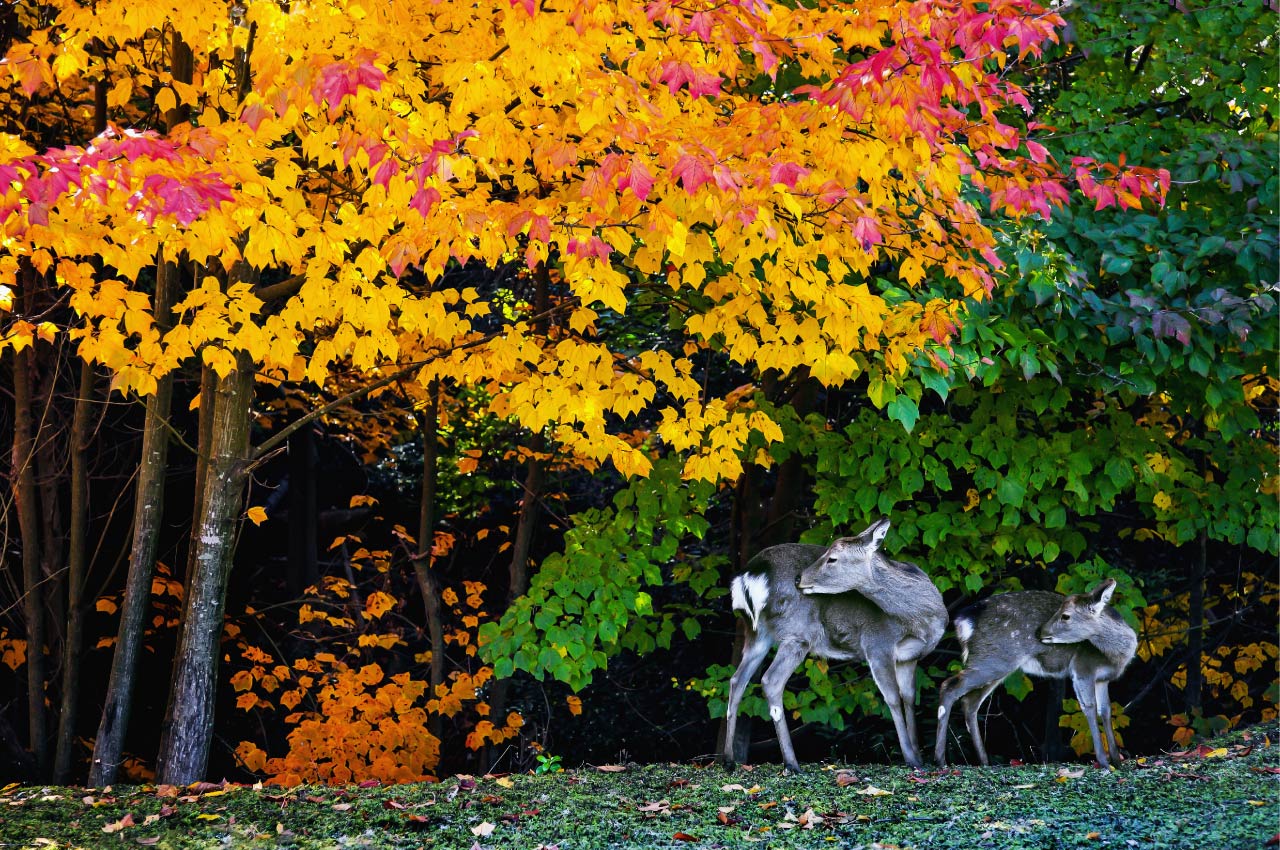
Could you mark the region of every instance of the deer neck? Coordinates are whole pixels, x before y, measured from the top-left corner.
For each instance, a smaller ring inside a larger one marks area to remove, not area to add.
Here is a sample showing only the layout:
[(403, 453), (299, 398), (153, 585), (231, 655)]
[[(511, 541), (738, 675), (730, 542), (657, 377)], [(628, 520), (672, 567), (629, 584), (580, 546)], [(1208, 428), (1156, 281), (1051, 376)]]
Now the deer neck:
[(1098, 632), (1089, 639), (1090, 643), (1107, 658), (1117, 671), (1123, 670), (1133, 658), (1137, 647), (1137, 637), (1133, 630), (1118, 616), (1103, 615), (1100, 619)]

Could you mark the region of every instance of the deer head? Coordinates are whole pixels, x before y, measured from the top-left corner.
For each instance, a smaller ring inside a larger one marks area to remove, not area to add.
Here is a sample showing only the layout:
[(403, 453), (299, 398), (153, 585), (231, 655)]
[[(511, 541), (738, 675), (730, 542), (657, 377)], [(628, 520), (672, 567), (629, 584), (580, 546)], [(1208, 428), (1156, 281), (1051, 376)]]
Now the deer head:
[(881, 519), (856, 536), (837, 539), (813, 564), (803, 570), (796, 580), (796, 586), (804, 594), (834, 594), (871, 587), (877, 584), (874, 574), (877, 568), (880, 547), (890, 526), (889, 519)]
[(1098, 585), (1087, 593), (1068, 596), (1059, 609), (1039, 630), (1039, 637), (1042, 643), (1049, 644), (1076, 643), (1090, 639), (1098, 633), (1100, 621), (1117, 585), (1116, 580), (1108, 579)]

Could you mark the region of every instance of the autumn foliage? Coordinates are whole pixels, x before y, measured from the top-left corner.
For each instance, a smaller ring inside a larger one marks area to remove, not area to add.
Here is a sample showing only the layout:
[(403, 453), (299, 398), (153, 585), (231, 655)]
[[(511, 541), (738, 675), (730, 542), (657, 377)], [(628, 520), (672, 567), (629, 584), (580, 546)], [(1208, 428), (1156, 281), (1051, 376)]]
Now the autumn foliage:
[[(1139, 81), (1156, 39), (1088, 10), (1071, 25), (1120, 29), (1083, 49), (1056, 10), (1028, 0), (867, 0), (863, 2), (493, 0), (183, 3), (54, 0), (10, 4), (0, 53), (0, 353), (14, 361), (14, 411), (72, 409), (85, 429), (99, 377), (182, 462), (141, 459), (135, 516), (181, 531), (158, 574), (147, 534), (95, 519), (102, 540), (132, 536), (128, 570), (149, 617), (141, 637), (179, 652), (160, 770), (181, 783), (204, 770), (219, 680), (229, 684), (239, 724), (256, 720), (265, 733), (234, 748), (240, 766), (278, 782), (412, 781), (432, 776), (450, 747), (473, 759), (539, 742), (515, 683), (547, 678), (572, 688), (554, 701), (574, 718), (591, 710), (579, 692), (617, 656), (669, 650), (723, 614), (723, 579), (770, 539), (830, 538), (878, 513), (895, 517), (893, 547), (920, 547), (941, 588), (956, 597), (1026, 584), (1066, 587), (1097, 570), (1121, 573), (1125, 608), (1144, 624), (1143, 662), (1166, 666), (1170, 688), (1221, 697), (1222, 714), (1166, 711), (1178, 737), (1275, 713), (1275, 643), (1258, 636), (1216, 647), (1196, 644), (1206, 611), (1271, 604), (1276, 590), (1255, 568), (1209, 583), (1219, 546), (1274, 555), (1275, 436), (1263, 426), (1279, 385), (1267, 356), (1274, 242), (1251, 216), (1274, 216), (1274, 201), (1256, 199), (1226, 225), (1200, 186), (1271, 185), (1249, 151), (1214, 154), (1204, 139), (1108, 143), (1111, 126), (1152, 129), (1147, 104), (1072, 105), (1087, 84), (1080, 63), (1101, 63), (1108, 93), (1137, 91), (1110, 77), (1113, 39), (1148, 45), (1123, 71)], [(36, 678), (48, 648), (64, 646), (59, 614), (93, 610), (101, 651), (128, 600), (114, 581), (58, 583), (61, 554), (91, 551), (57, 519), (61, 502), (88, 504), (81, 485), (61, 482), (51, 447), (83, 460), (91, 438), (50, 435), (56, 416), (14, 419), (12, 454), (26, 598), (48, 592), (48, 611), (0, 627), (0, 664)], [(1221, 99), (1197, 88), (1214, 74), (1171, 70), (1149, 90), (1158, 99), (1174, 79), (1244, 146), (1275, 136), (1272, 113), (1253, 104), (1268, 81), (1245, 74)], [(813, 665), (809, 690), (787, 706), (803, 718), (838, 725), (843, 709), (879, 710), (869, 688), (837, 685)], [(1141, 573), (1166, 590), (1182, 579), (1136, 566), (1144, 544), (1201, 551), (1189, 592), (1145, 599)], [(288, 600), (262, 606), (271, 532), (290, 526)], [(725, 675), (715, 664), (673, 678), (716, 710)], [(364, 480), (327, 481), (316, 465), (349, 456)], [(142, 480), (190, 488), (195, 499), (145, 498)], [(30, 738), (43, 737), (33, 696)]]

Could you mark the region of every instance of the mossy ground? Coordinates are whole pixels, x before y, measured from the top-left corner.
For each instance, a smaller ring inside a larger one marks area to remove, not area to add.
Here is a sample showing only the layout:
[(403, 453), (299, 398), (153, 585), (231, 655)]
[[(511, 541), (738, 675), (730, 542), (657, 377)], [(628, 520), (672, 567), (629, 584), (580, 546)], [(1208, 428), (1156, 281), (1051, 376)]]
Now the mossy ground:
[(1272, 725), (1218, 739), (1190, 754), (1130, 760), (1114, 771), (1059, 765), (913, 772), (901, 766), (812, 767), (800, 776), (785, 775), (777, 766), (764, 765), (727, 775), (721, 769), (674, 765), (631, 766), (616, 773), (587, 768), (548, 775), (445, 780), (436, 784), (370, 788), (118, 787), (108, 792), (63, 788), (10, 787), (0, 794), (0, 847), (9, 848), (332, 848), (594, 848), (723, 847), (972, 848), (1263, 848), (1280, 829), (1280, 727)]

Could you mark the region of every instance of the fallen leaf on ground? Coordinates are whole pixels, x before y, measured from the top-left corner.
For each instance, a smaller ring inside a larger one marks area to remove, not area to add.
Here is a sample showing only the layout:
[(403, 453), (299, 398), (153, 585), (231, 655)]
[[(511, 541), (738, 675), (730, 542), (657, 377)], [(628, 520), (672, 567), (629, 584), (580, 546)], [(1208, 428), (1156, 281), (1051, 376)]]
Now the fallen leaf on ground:
[(614, 764), (608, 764), (604, 765), (595, 766), (597, 770), (603, 772), (612, 773), (623, 772), (627, 770), (626, 766)]
[(493, 833), (496, 827), (492, 822), (485, 821), (471, 828), (471, 832), (478, 837), (488, 837)]
[(136, 825), (131, 813), (127, 813), (123, 818), (118, 821), (105, 825), (102, 829), (103, 833), (113, 834), (127, 828)]
[(509, 777), (505, 776), (503, 777), (499, 777), (495, 779), (496, 784), (504, 788), (510, 789), (514, 787), (514, 781)]
[(693, 842), (699, 841), (700, 839), (687, 833), (681, 832), (677, 832), (673, 834), (673, 839), (682, 841)]
[(858, 790), (856, 793), (860, 795), (877, 797), (891, 795), (893, 792), (868, 785), (867, 788)]

